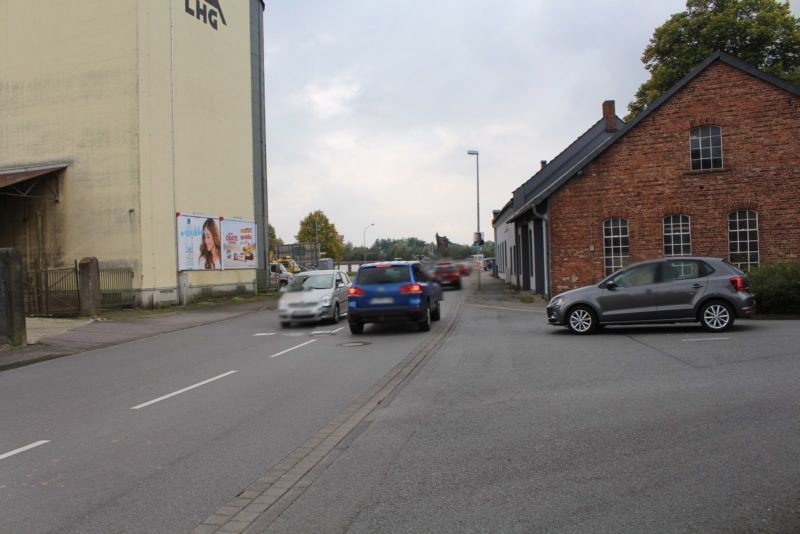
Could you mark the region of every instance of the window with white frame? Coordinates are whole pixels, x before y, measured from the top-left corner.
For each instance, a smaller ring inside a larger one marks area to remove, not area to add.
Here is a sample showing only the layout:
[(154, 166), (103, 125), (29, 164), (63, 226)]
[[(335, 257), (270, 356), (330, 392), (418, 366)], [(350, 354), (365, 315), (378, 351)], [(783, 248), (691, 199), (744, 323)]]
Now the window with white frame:
[(691, 171), (703, 170), (723, 169), (722, 136), (721, 127), (713, 125), (705, 125), (690, 129), (690, 143)]
[(609, 275), (622, 268), (625, 264), (629, 255), (629, 231), (627, 218), (611, 218), (605, 220), (603, 224), (604, 246), (604, 254), (605, 274)]
[(691, 255), (691, 236), (690, 217), (682, 214), (671, 214), (663, 218), (663, 251), (665, 257)]
[(729, 251), (729, 261), (741, 269), (747, 271), (759, 265), (759, 244), (758, 215), (756, 211), (750, 210), (737, 210), (729, 214), (728, 219)]

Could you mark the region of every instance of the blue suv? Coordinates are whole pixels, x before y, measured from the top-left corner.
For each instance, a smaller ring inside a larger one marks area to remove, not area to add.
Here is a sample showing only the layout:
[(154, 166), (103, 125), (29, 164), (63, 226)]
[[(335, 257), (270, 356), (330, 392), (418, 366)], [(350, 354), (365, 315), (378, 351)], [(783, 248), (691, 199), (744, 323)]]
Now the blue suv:
[(364, 264), (359, 269), (352, 287), (348, 288), (348, 322), (352, 334), (362, 334), (365, 323), (375, 323), (395, 321), (415, 321), (423, 332), (431, 329), (431, 321), (440, 320), (441, 314), (442, 288), (425, 270), (419, 262), (405, 261), (393, 261)]

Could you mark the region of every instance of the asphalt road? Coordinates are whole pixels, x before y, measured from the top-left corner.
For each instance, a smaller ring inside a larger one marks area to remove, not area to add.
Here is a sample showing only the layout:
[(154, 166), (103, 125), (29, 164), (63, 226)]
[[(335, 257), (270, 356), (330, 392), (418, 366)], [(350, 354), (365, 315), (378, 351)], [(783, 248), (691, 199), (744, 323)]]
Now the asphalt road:
[(740, 321), (730, 333), (710, 334), (695, 326), (607, 328), (596, 336), (579, 337), (545, 324), (544, 314), (507, 300), (495, 302), (470, 297), (457, 326), (441, 350), (432, 355), (394, 399), (373, 412), (364, 428), (287, 510), (269, 524), (269, 532), (759, 532), (800, 533), (800, 323), (793, 321)]
[(0, 373), (0, 533), (31, 533), (188, 532), (230, 500), (362, 394), (419, 345), (443, 327), (435, 322), (430, 333), (419, 333), (412, 324), (367, 329), (357, 340), (369, 343), (359, 347), (341, 346), (353, 339), (344, 320), (336, 325), (304, 326), (281, 329), (274, 310), (46, 362)]

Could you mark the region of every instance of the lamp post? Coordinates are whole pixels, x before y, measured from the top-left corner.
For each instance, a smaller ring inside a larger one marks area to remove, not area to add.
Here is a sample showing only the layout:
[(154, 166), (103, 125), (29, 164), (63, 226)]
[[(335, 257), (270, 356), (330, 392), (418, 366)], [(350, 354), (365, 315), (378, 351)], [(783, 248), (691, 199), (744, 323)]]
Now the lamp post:
[[(480, 204), (479, 181), (479, 152), (476, 148), (472, 150), (468, 150), (467, 154), (476, 157), (476, 176), (477, 220), (476, 237), (480, 238)], [(482, 262), (481, 260), (481, 264), (478, 268), (478, 289), (481, 290), (481, 272), (483, 268)]]
[(363, 239), (364, 259), (364, 263), (366, 263), (367, 256), (366, 247), (366, 240), (365, 238), (367, 229), (375, 225), (374, 223), (370, 223), (369, 225), (364, 228), (363, 235)]

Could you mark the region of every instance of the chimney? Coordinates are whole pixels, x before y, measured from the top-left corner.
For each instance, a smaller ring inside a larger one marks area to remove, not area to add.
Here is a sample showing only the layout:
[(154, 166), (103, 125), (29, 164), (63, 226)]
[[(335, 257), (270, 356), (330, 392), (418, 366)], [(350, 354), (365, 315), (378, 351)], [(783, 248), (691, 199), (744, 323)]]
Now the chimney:
[(542, 160), (540, 161), (541, 167), (541, 169), (544, 169), (547, 164), (547, 160)]
[(615, 110), (615, 100), (608, 100), (603, 102), (602, 106), (603, 116), (606, 125), (605, 130), (608, 132), (613, 132), (617, 131), (616, 115)]

